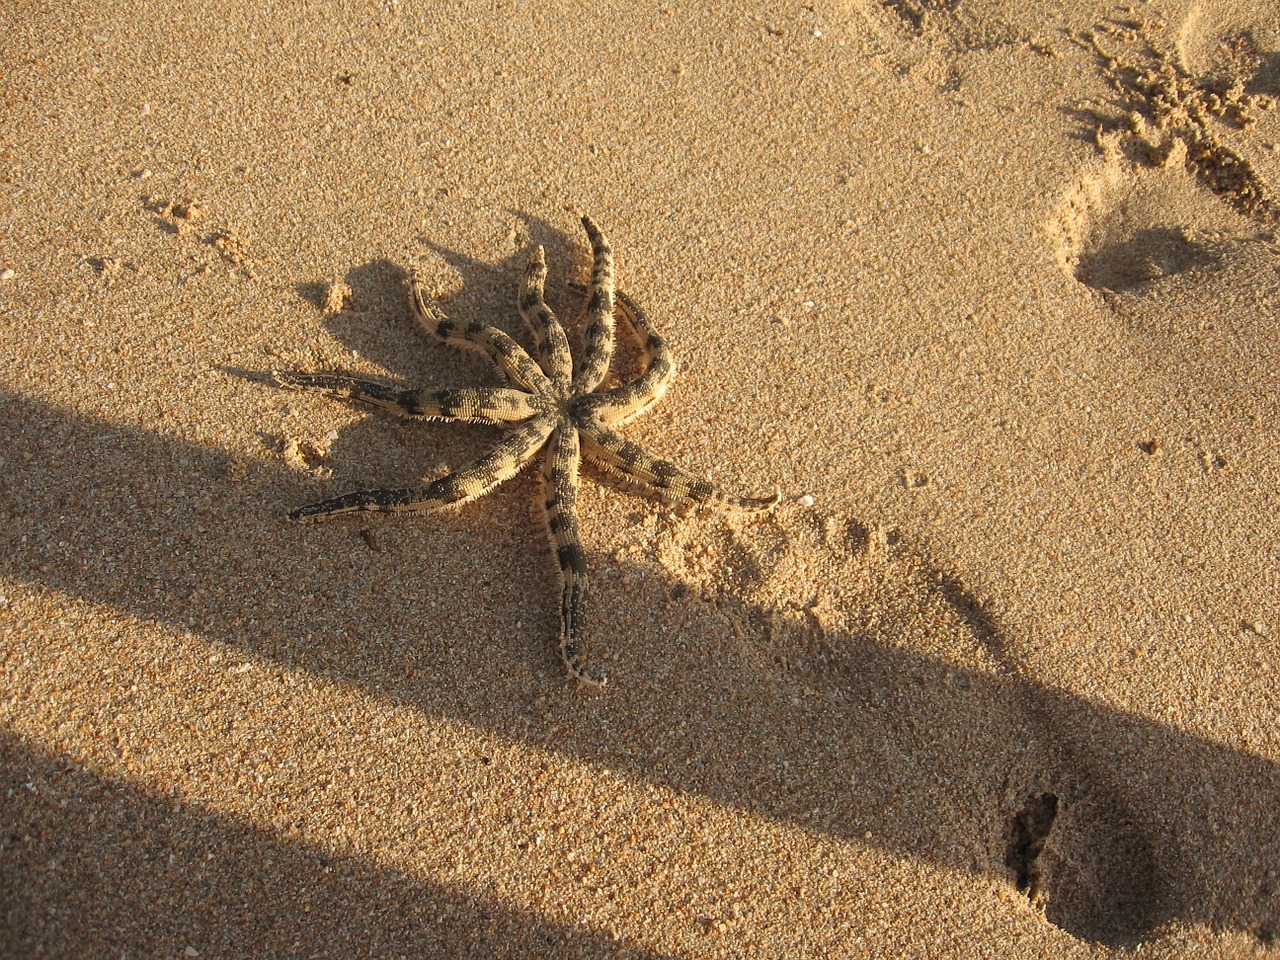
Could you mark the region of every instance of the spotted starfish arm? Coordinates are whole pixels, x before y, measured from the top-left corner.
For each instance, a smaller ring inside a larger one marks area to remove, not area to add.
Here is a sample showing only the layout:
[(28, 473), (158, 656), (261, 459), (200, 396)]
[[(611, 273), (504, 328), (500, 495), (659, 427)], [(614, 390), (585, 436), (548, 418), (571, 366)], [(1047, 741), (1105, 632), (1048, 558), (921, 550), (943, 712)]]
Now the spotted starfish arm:
[(692, 476), (670, 462), (654, 457), (638, 445), (598, 424), (584, 423), (579, 425), (584, 459), (621, 480), (624, 489), (650, 496), (671, 505), (712, 503), (735, 512), (753, 512), (772, 509), (780, 500), (780, 493), (776, 492), (766, 497), (741, 497), (723, 492), (709, 481)]
[[(614, 288), (613, 258), (609, 242), (589, 217), (581, 218), (593, 251), (590, 283), (581, 289), (587, 304), (583, 352), (575, 361), (562, 326), (545, 302), (546, 256), (539, 247), (524, 272), (517, 304), (537, 346), (528, 353), (503, 331), (483, 323), (459, 323), (442, 314), (426, 293), (419, 276), (411, 273), (407, 287), (412, 311), (424, 330), (448, 345), (476, 350), (494, 364), (504, 383), (501, 387), (424, 391), (346, 375), (326, 373), (273, 373), (278, 386), (356, 401), (409, 417), (484, 423), (505, 428), (497, 445), (459, 470), (414, 487), (361, 490), (300, 507), (289, 516), (304, 523), (355, 512), (425, 512), (478, 499), (540, 457), (548, 535), (557, 560), (561, 590), (560, 655), (568, 673), (585, 684), (604, 685), (605, 679), (589, 669), (583, 646), (586, 568), (577, 513), (580, 466), (587, 461), (623, 490), (669, 504), (712, 504), (734, 511), (764, 511), (779, 503), (780, 494), (758, 497), (732, 495), (652, 454), (613, 431), (659, 400), (676, 369), (670, 350), (637, 303)], [(607, 390), (601, 389), (611, 369), (617, 322), (626, 322), (646, 360), (635, 381)]]
[(497, 425), (523, 422), (544, 412), (544, 408), (532, 394), (509, 388), (463, 388), (426, 391), (396, 387), (372, 380), (339, 375), (273, 372), (272, 376), (278, 386), (288, 389), (318, 393), (329, 397), (359, 401), (403, 416), (433, 420), (470, 422)]
[[(675, 364), (670, 349), (638, 304), (622, 290), (615, 292), (616, 314), (627, 321), (646, 356), (647, 364), (642, 374), (632, 382), (616, 388), (587, 395), (579, 400), (580, 408), (588, 410), (600, 422), (610, 426), (620, 426), (636, 418), (661, 399), (675, 374)], [(576, 284), (570, 284), (576, 292), (585, 293), (586, 288)]]
[(586, 568), (577, 516), (576, 503), (581, 455), (578, 433), (571, 425), (562, 424), (555, 432), (548, 447), (543, 476), (548, 534), (559, 566), (562, 592), (559, 652), (566, 668), (571, 675), (589, 685), (600, 686), (605, 684), (605, 678), (589, 670), (584, 661), (582, 639), (586, 582)]
[(442, 341), (455, 346), (476, 350), (486, 355), (510, 382), (532, 393), (545, 394), (551, 385), (534, 359), (509, 336), (496, 328), (476, 322), (465, 324), (452, 320), (434, 305), (426, 294), (417, 275), (413, 272), (410, 276), (410, 303), (416, 320), (422, 328)]
[(543, 371), (559, 389), (567, 388), (571, 378), (573, 362), (567, 337), (563, 327), (543, 298), (547, 270), (544, 247), (538, 246), (522, 277), (518, 298), (519, 310), (534, 340), (535, 350)]
[(584, 355), (573, 381), (575, 395), (581, 396), (595, 390), (607, 375), (612, 356), (614, 341), (614, 285), (612, 251), (608, 241), (589, 216), (583, 216), (582, 221), (592, 245), (593, 265), (588, 294)]
[(454, 504), (461, 504), (479, 498), (518, 473), (538, 452), (555, 426), (555, 417), (545, 416), (526, 422), (509, 430), (500, 443), (468, 466), (440, 478), (423, 487), (358, 491), (298, 508), (289, 514), (293, 520), (316, 521), (351, 512), (423, 512)]

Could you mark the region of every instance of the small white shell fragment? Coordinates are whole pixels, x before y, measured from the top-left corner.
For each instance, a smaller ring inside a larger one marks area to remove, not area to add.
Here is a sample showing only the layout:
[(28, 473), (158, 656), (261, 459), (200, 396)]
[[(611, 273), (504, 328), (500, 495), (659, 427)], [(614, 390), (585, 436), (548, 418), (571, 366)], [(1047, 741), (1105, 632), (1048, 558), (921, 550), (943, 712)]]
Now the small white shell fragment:
[(801, 506), (806, 508), (814, 506), (815, 501), (814, 496), (807, 494), (798, 497), (797, 503)]

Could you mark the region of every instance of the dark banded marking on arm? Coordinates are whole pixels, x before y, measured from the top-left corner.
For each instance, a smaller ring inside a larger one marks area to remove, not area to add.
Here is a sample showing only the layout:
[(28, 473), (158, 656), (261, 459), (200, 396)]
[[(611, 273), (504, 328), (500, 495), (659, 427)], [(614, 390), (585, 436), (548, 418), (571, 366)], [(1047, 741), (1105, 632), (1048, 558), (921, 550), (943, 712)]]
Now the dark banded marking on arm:
[[(636, 380), (610, 390), (584, 395), (574, 407), (608, 426), (620, 426), (636, 418), (661, 399), (675, 374), (675, 364), (670, 349), (638, 304), (623, 291), (615, 291), (615, 314), (626, 320), (647, 359), (646, 368)], [(585, 294), (585, 288), (575, 284), (572, 288)]]
[(401, 388), (368, 379), (326, 374), (281, 373), (276, 372), (271, 375), (279, 386), (289, 389), (318, 393), (331, 397), (358, 401), (407, 417), (481, 423), (499, 425), (521, 422), (546, 411), (546, 404), (533, 394), (509, 388), (457, 388), (434, 391)]
[(611, 362), (614, 342), (614, 285), (612, 251), (608, 241), (590, 217), (582, 216), (582, 222), (592, 245), (593, 265), (588, 292), (584, 355), (573, 381), (575, 395), (582, 396), (596, 389), (606, 376)]
[(441, 477), (424, 487), (398, 488), (358, 491), (298, 508), (289, 515), (294, 520), (314, 521), (352, 512), (422, 512), (468, 502), (482, 496), (518, 473), (532, 458), (546, 441), (555, 425), (554, 417), (545, 416), (529, 421), (511, 429), (494, 448), (464, 468)]
[(539, 246), (523, 273), (518, 298), (518, 308), (534, 340), (535, 348), (542, 370), (559, 389), (566, 389), (572, 377), (573, 362), (568, 341), (563, 326), (543, 298), (547, 270), (544, 248)]
[(771, 509), (780, 501), (780, 492), (764, 497), (742, 497), (726, 493), (707, 480), (695, 477), (669, 462), (653, 456), (638, 445), (598, 425), (579, 424), (583, 454), (588, 461), (630, 482), (636, 492), (648, 491), (655, 498), (672, 505), (713, 503), (730, 510), (752, 512)]
[(416, 320), (424, 330), (450, 345), (476, 350), (486, 355), (510, 382), (532, 393), (547, 393), (549, 382), (536, 361), (508, 335), (494, 327), (476, 322), (464, 324), (452, 320), (435, 306), (427, 296), (416, 273), (410, 273), (410, 302)]
[(552, 436), (544, 462), (544, 504), (549, 538), (559, 567), (561, 586), (561, 623), (559, 647), (560, 656), (568, 672), (581, 681), (594, 686), (603, 686), (606, 680), (586, 667), (582, 636), (585, 617), (586, 566), (577, 517), (576, 498), (579, 480), (580, 450), (578, 432), (568, 425), (561, 425)]

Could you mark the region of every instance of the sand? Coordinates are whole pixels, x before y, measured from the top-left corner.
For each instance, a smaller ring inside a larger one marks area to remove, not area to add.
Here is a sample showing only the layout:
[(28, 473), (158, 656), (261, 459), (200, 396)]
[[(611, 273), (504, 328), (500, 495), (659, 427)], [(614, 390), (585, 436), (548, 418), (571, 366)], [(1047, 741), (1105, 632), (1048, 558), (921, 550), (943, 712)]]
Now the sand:
[[(873, 0), (804, 4), (484, 3), (124, 3), (17, 4), (0, 39), (4, 94), (0, 141), (0, 637), (0, 953), (7, 957), (1235, 957), (1280, 953), (1280, 246), (1280, 22), (1266, 0), (1149, 3)], [(493, 429), (409, 421), (269, 385), (271, 369), (347, 371), (430, 388), (494, 382), (482, 363), (420, 337), (405, 306), (404, 271), (416, 266), (451, 315), (522, 333), (514, 302), (520, 271), (536, 243), (547, 247), (553, 307), (577, 319), (566, 283), (586, 273), (583, 212), (614, 241), (620, 281), (672, 344), (680, 374), (660, 405), (625, 429), (633, 440), (736, 492), (784, 492), (767, 517), (671, 511), (588, 481), (580, 494), (592, 659), (612, 676), (602, 694), (567, 681), (556, 656), (557, 603), (533, 474), (453, 513), (294, 525), (288, 509), (347, 489), (412, 483), (484, 451)]]

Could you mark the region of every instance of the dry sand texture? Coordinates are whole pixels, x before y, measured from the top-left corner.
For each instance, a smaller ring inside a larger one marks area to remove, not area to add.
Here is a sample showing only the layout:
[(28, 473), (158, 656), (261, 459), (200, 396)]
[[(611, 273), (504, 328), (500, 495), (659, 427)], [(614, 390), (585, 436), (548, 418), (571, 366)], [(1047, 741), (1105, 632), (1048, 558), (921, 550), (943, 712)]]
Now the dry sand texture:
[[(1280, 31), (1275, 3), (908, 0), (749, 4), (381, 2), (11, 4), (0, 39), (5, 111), (0, 129), (0, 430), (1, 955), (129, 957), (913, 957), (1276, 956), (1280, 926), (1278, 474)], [(666, 400), (627, 435), (732, 489), (784, 489), (785, 505), (760, 520), (673, 514), (588, 483), (580, 503), (590, 571), (589, 638), (616, 684), (595, 696), (565, 682), (551, 643), (557, 612), (528, 475), (461, 512), (292, 526), (287, 508), (358, 486), (406, 482), (473, 455), (492, 439), (483, 428), (408, 423), (265, 385), (270, 368), (355, 371), (433, 387), (488, 382), (484, 365), (419, 338), (403, 301), (403, 270), (418, 263), (455, 316), (518, 328), (513, 295), (532, 245), (546, 244), (557, 308), (585, 267), (578, 212), (610, 232), (622, 280), (671, 341), (682, 371)]]

